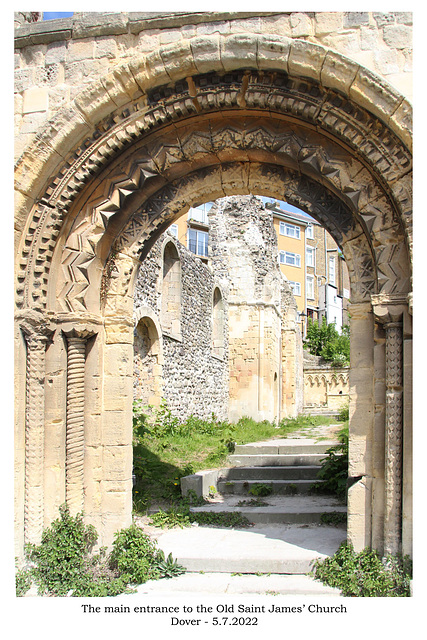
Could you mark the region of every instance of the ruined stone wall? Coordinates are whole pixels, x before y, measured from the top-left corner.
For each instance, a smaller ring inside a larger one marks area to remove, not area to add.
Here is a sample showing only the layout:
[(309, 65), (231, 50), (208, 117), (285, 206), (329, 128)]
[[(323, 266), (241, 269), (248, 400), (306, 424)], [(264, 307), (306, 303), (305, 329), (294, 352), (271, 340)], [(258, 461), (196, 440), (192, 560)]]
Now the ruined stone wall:
[(180, 330), (174, 334), (161, 330), (160, 340), (160, 359), (156, 354), (142, 360), (146, 350), (136, 329), (134, 365), (134, 397), (146, 400), (147, 394), (144, 389), (144, 382), (151, 384), (150, 373), (155, 365), (159, 364), (157, 371), (160, 378), (158, 388), (161, 392), (173, 414), (181, 418), (194, 414), (204, 418), (210, 418), (213, 411), (221, 420), (228, 417), (228, 341), (227, 300), (222, 287), (223, 315), (223, 357), (215, 355), (213, 347), (213, 299), (217, 281), (208, 267), (168, 234), (164, 234), (157, 242), (140, 267), (135, 290), (135, 316), (140, 309), (150, 308), (158, 319), (161, 329), (163, 255), (169, 239), (177, 249), (181, 266), (181, 307)]
[[(406, 97), (412, 97), (412, 14), (408, 12), (275, 12), (253, 13), (249, 12), (145, 13), (91, 13), (81, 12), (70, 18), (20, 25), (16, 28), (15, 49), (15, 147), (17, 158), (36, 134), (38, 128), (63, 107), (69, 106), (79, 93), (94, 82), (112, 71), (115, 65), (127, 62), (136, 54), (151, 52), (159, 46), (175, 43), (178, 53), (186, 42), (197, 52), (200, 45), (198, 37), (208, 34), (218, 34), (217, 50), (203, 52), (206, 60), (223, 56), (227, 48), (227, 36), (231, 33), (238, 34), (239, 41), (232, 44), (241, 48), (243, 66), (253, 66), (253, 61), (247, 58), (245, 34), (275, 34), (295, 40), (303, 40), (322, 45), (350, 58), (386, 80)], [(103, 96), (93, 96), (89, 90), (86, 96), (79, 96), (78, 103), (83, 119), (86, 109), (85, 102), (102, 101)], [(109, 87), (108, 81), (104, 89), (108, 95)]]
[[(254, 196), (231, 196), (217, 200), (209, 213), (209, 253), (213, 271), (221, 278), (229, 280), (229, 313), (230, 419), (235, 420), (245, 415), (260, 420), (265, 419), (277, 421), (286, 416), (297, 414), (302, 407), (302, 372), (298, 365), (302, 345), (296, 324), (296, 303), (277, 262), (277, 241), (271, 212), (265, 209), (260, 199)], [(282, 347), (283, 338), (286, 343), (283, 354)]]

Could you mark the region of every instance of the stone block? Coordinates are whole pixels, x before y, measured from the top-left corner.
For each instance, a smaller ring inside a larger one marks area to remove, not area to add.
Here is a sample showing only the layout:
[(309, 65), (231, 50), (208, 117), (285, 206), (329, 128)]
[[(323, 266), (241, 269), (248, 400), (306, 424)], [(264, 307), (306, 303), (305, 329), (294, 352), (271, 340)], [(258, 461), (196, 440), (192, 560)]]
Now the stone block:
[(360, 26), (369, 24), (369, 12), (355, 12), (345, 12), (343, 22), (345, 28), (352, 28)]
[(392, 115), (389, 121), (389, 124), (391, 128), (407, 146), (411, 151), (412, 147), (412, 114), (413, 112), (411, 104), (407, 100), (403, 100)]
[(101, 13), (97, 12), (78, 13), (78, 19), (75, 19), (73, 26), (73, 38), (82, 38), (91, 39), (97, 36), (118, 35), (127, 33), (128, 25), (128, 18), (127, 13), (111, 12)]
[(111, 99), (109, 94), (103, 82), (99, 81), (92, 84), (87, 88), (80, 92), (74, 101), (75, 106), (81, 111), (87, 121), (94, 124), (111, 113), (112, 110)]
[(336, 52), (328, 51), (324, 60), (320, 75), (321, 83), (326, 87), (339, 91), (344, 94), (347, 94), (357, 74), (359, 66), (347, 58)]
[(106, 344), (133, 344), (133, 327), (130, 327), (126, 321), (121, 322), (106, 323), (105, 328), (106, 340)]
[(158, 51), (153, 51), (144, 56), (133, 58), (129, 61), (129, 68), (137, 83), (143, 91), (147, 91), (151, 86), (159, 86), (170, 83), (170, 78), (165, 69), (164, 63)]
[(67, 63), (72, 63), (90, 59), (94, 58), (95, 45), (95, 41), (91, 40), (84, 41), (78, 40), (72, 40), (68, 43), (67, 50)]
[(308, 14), (304, 13), (292, 13), (290, 17), (291, 35), (295, 38), (306, 37), (314, 35), (314, 25), (312, 20)]
[(103, 446), (103, 477), (109, 479), (109, 481), (122, 481), (131, 480), (132, 472), (132, 445), (123, 445), (121, 446)]
[(49, 180), (53, 173), (62, 162), (62, 158), (57, 152), (52, 152), (51, 148), (36, 141), (25, 153), (20, 159), (15, 171), (15, 184), (18, 191), (30, 194), (34, 190), (38, 192), (36, 185), (43, 184)]
[(46, 50), (45, 61), (45, 65), (57, 64), (65, 62), (67, 53), (67, 47), (65, 42), (55, 42), (48, 45)]
[(257, 64), (257, 37), (249, 34), (242, 34), (226, 36), (221, 38), (221, 62), (226, 72), (235, 69), (242, 68), (246, 69), (251, 68), (256, 68)]
[(89, 133), (90, 128), (82, 115), (78, 110), (72, 107), (64, 108), (55, 117), (50, 120), (37, 137), (37, 147), (50, 148), (60, 155), (65, 155), (69, 150), (70, 140), (76, 139), (80, 139)]
[(220, 34), (216, 34), (208, 38), (203, 36), (194, 38), (189, 41), (192, 52), (195, 65), (199, 73), (206, 73), (215, 69), (217, 69), (220, 58)]
[(117, 39), (112, 37), (108, 37), (99, 39), (95, 43), (95, 48), (94, 57), (97, 58), (106, 57), (111, 60), (115, 59), (118, 54), (118, 50)]
[(214, 33), (225, 34), (225, 35), (229, 34), (231, 29), (231, 25), (229, 21), (218, 21), (216, 22), (209, 22), (196, 25), (196, 31), (197, 35), (209, 35)]
[(196, 74), (197, 72), (189, 40), (186, 41), (182, 41), (169, 45), (160, 48), (159, 52), (164, 64), (165, 70), (171, 80), (177, 80)]
[(22, 112), (24, 115), (26, 114), (38, 112), (46, 112), (48, 109), (48, 92), (47, 88), (42, 88), (34, 87), (24, 91), (23, 100), (23, 105)]
[(323, 64), (327, 51), (324, 47), (304, 42), (292, 42), (290, 49), (288, 60), (288, 70), (290, 75), (299, 75), (320, 81)]
[[(107, 445), (128, 445), (132, 439), (132, 395), (129, 395), (125, 402), (123, 402), (121, 407), (114, 409), (105, 408), (102, 414), (102, 442)], [(112, 406), (117, 406), (117, 403), (112, 403)]]
[(373, 114), (378, 116), (380, 120), (387, 122), (400, 104), (402, 99), (398, 92), (385, 82), (366, 69), (359, 68), (357, 75), (349, 90), (350, 97)]
[(287, 72), (288, 68), (288, 60), (290, 49), (290, 45), (292, 41), (290, 38), (283, 38), (278, 36), (264, 35), (260, 35), (258, 38), (257, 61), (258, 67), (261, 69), (281, 69)]
[(343, 20), (344, 14), (341, 12), (316, 12), (314, 26), (316, 35), (322, 35), (330, 33), (337, 33), (343, 26)]
[(412, 31), (411, 27), (404, 25), (400, 24), (398, 25), (388, 25), (384, 26), (383, 31), (383, 37), (384, 41), (389, 48), (399, 49), (403, 49), (412, 48)]

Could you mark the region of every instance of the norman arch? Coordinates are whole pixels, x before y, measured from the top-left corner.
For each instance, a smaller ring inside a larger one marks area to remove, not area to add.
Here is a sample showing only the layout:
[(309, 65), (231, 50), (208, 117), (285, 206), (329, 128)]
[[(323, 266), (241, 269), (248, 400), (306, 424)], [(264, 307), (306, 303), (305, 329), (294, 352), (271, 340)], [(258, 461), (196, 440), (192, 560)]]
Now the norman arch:
[[(115, 530), (131, 522), (131, 416), (133, 325), (132, 314), (133, 286), (137, 269), (157, 237), (186, 207), (226, 195), (251, 193), (277, 197), (306, 210), (329, 230), (342, 249), (349, 268), (351, 284), (352, 347), (350, 476), (362, 478), (352, 486), (349, 496), (349, 537), (358, 548), (371, 544), (383, 551), (411, 550), (410, 459), (411, 229), (411, 159), (408, 103), (383, 81), (350, 60), (319, 45), (278, 36), (244, 34), (244, 57), (241, 36), (212, 34), (177, 46), (168, 45), (123, 65), (75, 99), (73, 108), (57, 115), (39, 135), (17, 164), (17, 219), (16, 299), (18, 384), (16, 475), (17, 540), (37, 540), (52, 511), (50, 494), (40, 487), (54, 462), (45, 458), (45, 372), (54, 369), (67, 372), (63, 336), (71, 333), (81, 359), (75, 379), (84, 390), (85, 405), (77, 421), (79, 465), (73, 477), (64, 466), (65, 495), (72, 483), (88, 519), (100, 529), (103, 543), (110, 541)], [(71, 423), (62, 399), (54, 417), (66, 433)], [(57, 380), (57, 397), (65, 399), (68, 391), (64, 379)], [(89, 338), (92, 342), (90, 362), (82, 356)], [(88, 382), (87, 368), (96, 373), (96, 384)]]

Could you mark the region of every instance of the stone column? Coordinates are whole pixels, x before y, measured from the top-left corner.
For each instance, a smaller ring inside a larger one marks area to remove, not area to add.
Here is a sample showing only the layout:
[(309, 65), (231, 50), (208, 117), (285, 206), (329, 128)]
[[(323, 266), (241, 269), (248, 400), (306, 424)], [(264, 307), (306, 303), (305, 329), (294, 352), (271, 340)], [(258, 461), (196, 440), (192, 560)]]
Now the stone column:
[(385, 442), (385, 504), (384, 537), (384, 554), (400, 552), (401, 542), (402, 512), (402, 481), (403, 421), (403, 339), (402, 322), (389, 322), (385, 324), (386, 338), (386, 419)]
[(84, 422), (85, 392), (85, 360), (87, 339), (94, 334), (86, 330), (71, 329), (73, 330), (64, 332), (67, 338), (67, 403), (66, 448), (66, 502), (73, 516), (84, 510), (84, 449), (85, 445)]
[(384, 325), (386, 339), (385, 386), (385, 487), (384, 510), (384, 555), (397, 553), (401, 551), (402, 536), (402, 486), (403, 440), (403, 316), (406, 306), (397, 300), (376, 296), (373, 299), (375, 317), (377, 321)]
[(44, 386), (45, 378), (45, 354), (47, 345), (52, 333), (45, 328), (30, 328), (24, 326), (23, 330), (26, 338), (27, 350), (26, 379), (25, 439), (25, 473), (24, 506), (24, 542), (37, 544), (41, 541), (44, 513), (44, 498), (43, 494), (44, 474), (45, 396)]

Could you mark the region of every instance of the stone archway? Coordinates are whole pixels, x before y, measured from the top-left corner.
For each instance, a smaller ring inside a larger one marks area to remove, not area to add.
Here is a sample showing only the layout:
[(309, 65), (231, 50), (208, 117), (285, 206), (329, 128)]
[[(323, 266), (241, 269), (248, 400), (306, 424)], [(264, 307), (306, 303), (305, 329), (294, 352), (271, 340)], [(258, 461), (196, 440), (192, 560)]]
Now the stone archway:
[[(411, 531), (410, 490), (410, 390), (411, 192), (410, 134), (407, 123), (409, 105), (383, 82), (342, 56), (310, 43), (272, 36), (244, 35), (244, 58), (241, 35), (215, 36), (196, 38), (192, 45), (168, 46), (114, 70), (110, 76), (75, 100), (75, 113), (59, 114), (39, 136), (17, 165), (18, 196), (16, 226), (18, 232), (16, 285), (17, 353), (17, 399), (16, 501), (17, 543), (36, 540), (65, 495), (75, 511), (83, 506), (87, 518), (99, 528), (103, 543), (110, 542), (113, 532), (131, 521), (131, 418), (133, 329), (132, 312), (133, 284), (137, 268), (161, 232), (188, 206), (227, 195), (252, 193), (286, 199), (320, 220), (341, 247), (349, 267), (351, 286), (352, 343), (350, 475), (356, 480), (349, 493), (349, 536), (356, 547), (371, 545), (383, 551), (410, 550)], [(76, 446), (61, 448), (58, 432), (74, 439)], [(52, 468), (60, 469), (60, 490), (52, 490)], [(55, 412), (46, 412), (46, 396), (57, 398)], [(44, 455), (54, 439), (56, 455)], [(75, 407), (70, 399), (76, 395), (84, 401)]]

